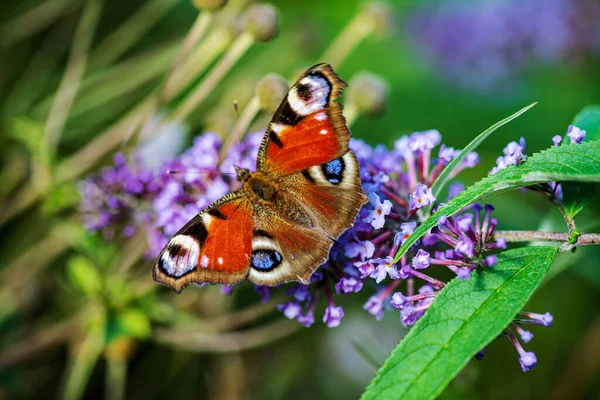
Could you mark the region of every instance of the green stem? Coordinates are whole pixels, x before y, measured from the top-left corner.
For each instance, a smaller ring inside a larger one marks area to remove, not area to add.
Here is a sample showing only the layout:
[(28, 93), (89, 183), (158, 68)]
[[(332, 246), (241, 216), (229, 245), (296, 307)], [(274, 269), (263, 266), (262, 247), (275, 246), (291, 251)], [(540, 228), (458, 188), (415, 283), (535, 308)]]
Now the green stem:
[(214, 334), (214, 333), (182, 331), (176, 328), (159, 328), (155, 329), (154, 340), (158, 343), (166, 344), (181, 349), (198, 352), (207, 353), (221, 353), (236, 352), (254, 349), (268, 344), (290, 335), (298, 331), (303, 326), (294, 321), (284, 320), (280, 320), (257, 327), (237, 332)]
[[(516, 231), (507, 230), (503, 231), (496, 231), (494, 235), (506, 239), (507, 242), (518, 242), (541, 241), (564, 243), (568, 243), (571, 236), (571, 233), (557, 232), (522, 231)], [(577, 239), (575, 246), (598, 245), (600, 244), (600, 234), (581, 234)]]
[(34, 7), (21, 15), (3, 24), (0, 28), (0, 47), (7, 47), (12, 44), (27, 37), (32, 35), (49, 26), (61, 17), (65, 13), (73, 10), (83, 4), (83, 2), (74, 2), (71, 0), (48, 0), (43, 2), (38, 6)]
[(121, 400), (125, 398), (125, 394), (127, 370), (127, 366), (126, 359), (122, 357), (107, 357), (106, 360), (107, 374), (105, 398), (108, 400)]
[(143, 36), (173, 7), (178, 4), (178, 0), (152, 0), (145, 3), (135, 14), (116, 29), (99, 44), (91, 57), (90, 66), (90, 70), (95, 70), (109, 65), (117, 59), (133, 46), (138, 43)]
[(86, 337), (83, 341), (74, 351), (74, 355), (68, 368), (62, 396), (63, 400), (75, 400), (83, 398), (86, 387), (95, 366), (101, 355), (105, 342), (106, 321), (102, 310), (98, 310), (93, 321), (91, 321), (91, 325)]
[(45, 125), (45, 136), (46, 142), (52, 154), (54, 153), (57, 147), (65, 125), (67, 117), (79, 88), (80, 82), (86, 68), (88, 54), (94, 35), (95, 29), (101, 13), (102, 5), (101, 0), (88, 0), (83, 10), (81, 18), (73, 39), (72, 49), (63, 78), (58, 88), (56, 96)]
[(174, 92), (174, 76), (177, 74), (183, 63), (192, 50), (201, 40), (205, 35), (213, 19), (213, 13), (207, 11), (199, 14), (190, 30), (186, 36), (179, 50), (177, 55), (172, 63), (170, 68), (165, 77), (163, 85), (159, 92), (159, 97), (168, 101), (170, 96), (168, 95)]
[(338, 35), (324, 52), (318, 60), (329, 63), (335, 68), (339, 68), (353, 50), (357, 47), (360, 42), (374, 32), (376, 27), (374, 19), (369, 17), (364, 13), (359, 13), (352, 19)]
[(193, 110), (201, 104), (212, 91), (223, 77), (246, 52), (254, 42), (254, 38), (250, 33), (244, 32), (237, 37), (223, 57), (198, 86), (170, 115), (170, 119), (181, 120), (185, 119)]

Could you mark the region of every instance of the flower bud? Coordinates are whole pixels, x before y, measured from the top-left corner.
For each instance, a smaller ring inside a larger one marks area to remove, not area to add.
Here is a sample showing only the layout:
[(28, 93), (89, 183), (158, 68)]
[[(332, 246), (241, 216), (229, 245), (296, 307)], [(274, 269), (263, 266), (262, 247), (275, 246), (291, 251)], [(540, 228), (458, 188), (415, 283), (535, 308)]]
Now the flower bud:
[(243, 30), (253, 35), (255, 40), (261, 42), (266, 42), (272, 40), (278, 35), (279, 29), (279, 19), (277, 10), (273, 5), (266, 3), (257, 3), (249, 6), (243, 14), (241, 22)]
[(276, 111), (279, 105), (289, 89), (288, 83), (281, 75), (272, 73), (265, 76), (261, 79), (258, 82), (255, 89), (255, 93), (259, 100), (260, 106), (262, 110), (272, 113)]
[(380, 35), (383, 36), (387, 35), (392, 29), (393, 24), (392, 19), (393, 13), (389, 6), (385, 3), (376, 1), (366, 4), (363, 10), (364, 16), (369, 19), (375, 28), (375, 32)]
[(200, 10), (209, 11), (214, 11), (218, 10), (223, 7), (227, 4), (227, 0), (192, 0), (193, 5), (198, 9)]
[(347, 94), (349, 102), (354, 103), (360, 113), (369, 116), (380, 116), (385, 110), (387, 100), (388, 88), (386, 82), (381, 78), (368, 72), (361, 72), (351, 79), (348, 89)]

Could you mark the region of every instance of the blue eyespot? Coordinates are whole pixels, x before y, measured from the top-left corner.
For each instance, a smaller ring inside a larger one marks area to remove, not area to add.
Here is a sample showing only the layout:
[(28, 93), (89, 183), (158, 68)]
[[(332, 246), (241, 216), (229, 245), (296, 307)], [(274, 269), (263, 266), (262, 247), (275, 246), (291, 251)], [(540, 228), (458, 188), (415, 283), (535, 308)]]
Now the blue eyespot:
[(335, 184), (339, 184), (342, 180), (345, 167), (343, 159), (339, 158), (324, 164), (321, 166), (323, 173), (325, 177), (330, 183)]
[(281, 264), (282, 257), (277, 251), (271, 250), (257, 250), (252, 253), (252, 257), (251, 266), (259, 271), (266, 272), (270, 271)]

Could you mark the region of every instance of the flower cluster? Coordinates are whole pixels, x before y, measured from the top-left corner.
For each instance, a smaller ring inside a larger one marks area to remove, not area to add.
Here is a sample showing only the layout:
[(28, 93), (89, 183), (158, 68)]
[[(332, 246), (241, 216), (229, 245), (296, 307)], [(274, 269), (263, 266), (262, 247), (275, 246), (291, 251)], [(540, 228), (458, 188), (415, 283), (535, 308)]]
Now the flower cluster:
[(112, 238), (119, 229), (126, 236), (132, 236), (138, 227), (146, 233), (149, 249), (149, 257), (155, 257), (167, 242), (169, 237), (176, 233), (180, 228), (209, 204), (231, 191), (239, 189), (239, 184), (235, 178), (234, 164), (246, 168), (255, 165), (256, 156), (263, 133), (253, 133), (248, 135), (245, 141), (232, 146), (221, 164), (219, 154), (221, 140), (218, 135), (210, 132), (195, 138), (193, 146), (174, 160), (165, 162), (155, 171), (144, 166), (143, 161), (138, 157), (133, 167), (128, 165), (126, 157), (119, 152), (114, 158), (114, 166), (104, 168), (99, 174), (91, 176), (81, 183), (82, 202), (80, 207), (83, 217), (83, 223), (90, 231), (101, 231), (106, 238)]
[(561, 65), (575, 61), (599, 50), (600, 26), (600, 4), (593, 0), (512, 0), (506, 1), (457, 2), (452, 1), (421, 5), (410, 14), (406, 23), (409, 36), (423, 54), (446, 79), (467, 89), (486, 92), (490, 88), (500, 89), (502, 84), (533, 65)]
[[(519, 165), (528, 158), (524, 153), (525, 149), (525, 140), (521, 137), (518, 143), (514, 141), (509, 143), (503, 150), (504, 156), (497, 157), (496, 166), (488, 173), (491, 175), (512, 165)], [(552, 182), (547, 184), (541, 184), (529, 188), (535, 191), (543, 194), (555, 203), (560, 204), (562, 197), (562, 186), (556, 182)], [(579, 128), (573, 125), (569, 125), (566, 135), (569, 139), (571, 144), (580, 144), (585, 140), (586, 131)], [(560, 146), (563, 142), (563, 136), (555, 135), (552, 140), (554, 146)]]
[[(315, 323), (322, 299), (326, 305), (320, 318), (328, 327), (337, 327), (345, 315), (343, 308), (336, 303), (336, 296), (368, 291), (363, 308), (379, 320), (386, 310), (400, 309), (400, 321), (406, 326), (412, 325), (423, 315), (445, 284), (438, 279), (440, 267), (451, 271), (460, 279), (469, 279), (472, 271), (478, 267), (489, 268), (496, 264), (495, 250), (506, 248), (506, 241), (493, 235), (498, 221), (492, 217), (493, 206), (474, 204), (452, 216), (440, 218), (436, 226), (399, 259), (395, 259), (398, 248), (430, 212), (441, 205), (431, 188), (445, 166), (461, 152), (441, 144), (441, 134), (434, 129), (400, 137), (391, 150), (381, 145), (372, 147), (360, 140), (351, 140), (350, 145), (359, 159), (361, 179), (370, 201), (359, 213), (355, 225), (333, 245), (328, 261), (314, 273), (309, 284), (286, 284), (287, 301), (277, 307), (284, 315), (308, 327)], [(251, 169), (255, 164), (262, 133), (254, 133), (228, 150), (226, 157), (220, 159), (221, 139), (213, 133), (207, 133), (196, 138), (191, 148), (172, 161), (166, 162), (155, 172), (148, 170), (138, 160), (132, 169), (121, 154), (115, 157), (115, 164), (82, 183), (84, 222), (90, 230), (107, 232), (121, 226), (126, 236), (131, 234), (141, 225), (147, 237), (151, 256), (156, 256), (171, 236), (202, 209), (228, 192), (240, 188), (233, 175), (234, 165)], [(498, 169), (524, 161), (525, 142), (508, 144)], [(468, 153), (451, 175), (452, 179), (464, 169), (474, 167), (480, 159), (476, 153)], [(519, 343), (511, 334), (514, 330), (524, 338), (528, 337), (517, 323), (528, 323), (522, 318), (505, 331), (513, 343)], [(256, 291), (265, 302), (276, 288), (255, 286)], [(460, 182), (449, 185), (447, 199), (451, 198), (464, 189)], [(533, 356), (517, 346), (523, 365), (532, 365)], [(570, 127), (570, 135), (577, 140), (581, 133)], [(224, 287), (223, 294), (231, 293), (232, 287)]]
[[(478, 265), (494, 265), (495, 256), (482, 257), (483, 253), (499, 246), (492, 238), (496, 221), (490, 218), (491, 208), (481, 224), (478, 213), (476, 218), (468, 210), (456, 217), (444, 220), (437, 231), (425, 236), (423, 240), (396, 263), (394, 258), (399, 247), (410, 235), (427, 212), (437, 202), (431, 187), (444, 167), (461, 152), (441, 144), (441, 134), (434, 129), (400, 137), (391, 151), (380, 145), (373, 148), (359, 140), (352, 140), (350, 146), (355, 152), (361, 166), (361, 180), (371, 202), (361, 210), (354, 226), (339, 239), (332, 249), (328, 262), (321, 267), (309, 285), (291, 285), (290, 301), (280, 307), (287, 317), (295, 319), (307, 326), (313, 324), (317, 299), (321, 296), (328, 300), (322, 321), (331, 327), (338, 326), (344, 313), (334, 302), (335, 294), (344, 295), (374, 289), (363, 308), (378, 319), (382, 318), (385, 309), (400, 308), (402, 323), (412, 325), (423, 313), (444, 284), (424, 271), (434, 265), (445, 266), (462, 278), (468, 279), (470, 271)], [(476, 153), (470, 153), (453, 173), (453, 177), (465, 168), (473, 167), (479, 160)], [(395, 290), (406, 281), (406, 297)], [(461, 190), (461, 186), (453, 185), (449, 191), (450, 196)]]

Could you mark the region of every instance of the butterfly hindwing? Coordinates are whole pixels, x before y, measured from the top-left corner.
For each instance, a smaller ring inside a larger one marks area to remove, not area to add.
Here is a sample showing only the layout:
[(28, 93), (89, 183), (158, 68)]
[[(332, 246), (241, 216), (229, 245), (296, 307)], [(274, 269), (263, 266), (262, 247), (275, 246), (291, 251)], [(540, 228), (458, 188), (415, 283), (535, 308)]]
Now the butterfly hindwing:
[(248, 275), (251, 257), (253, 217), (251, 204), (245, 195), (241, 192), (235, 192), (227, 195), (204, 210), (189, 222), (169, 241), (156, 260), (153, 270), (153, 276), (154, 280), (171, 287), (179, 292), (188, 284), (192, 282), (200, 283), (205, 282), (229, 284), (242, 280)]
[(359, 165), (353, 152), (349, 149), (343, 156), (326, 163), (311, 167), (301, 172), (280, 178), (280, 189), (290, 194), (301, 203), (315, 225), (324, 231), (333, 239), (337, 239), (343, 232), (354, 224), (355, 218), (363, 204), (368, 200), (362, 189), (359, 173)]
[(343, 117), (341, 104), (334, 101), (346, 85), (335, 73), (329, 65), (319, 64), (306, 71), (292, 87), (277, 111), (268, 127), (260, 149), (257, 164), (257, 169), (273, 175), (286, 175), (339, 158), (346, 153), (350, 136)]
[(256, 284), (270, 286), (289, 281), (296, 281), (308, 283), (313, 272), (326, 261), (332, 242), (322, 230), (315, 226), (313, 222), (302, 206), (289, 196), (282, 192), (272, 204), (266, 204), (255, 207), (255, 227), (252, 240), (252, 258), (249, 279)]

